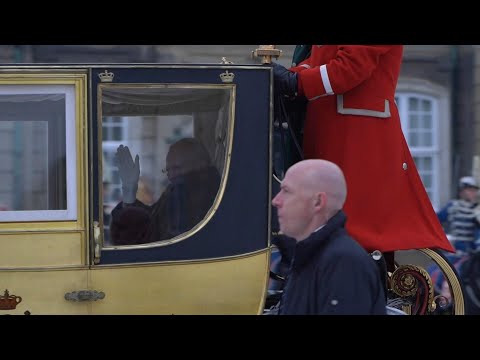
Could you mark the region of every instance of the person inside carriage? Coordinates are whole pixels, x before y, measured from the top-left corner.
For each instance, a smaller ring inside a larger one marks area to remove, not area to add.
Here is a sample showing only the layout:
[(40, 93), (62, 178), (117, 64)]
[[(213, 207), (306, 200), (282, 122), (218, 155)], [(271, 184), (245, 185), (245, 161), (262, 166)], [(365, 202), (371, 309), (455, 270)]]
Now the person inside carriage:
[[(303, 159), (324, 159), (337, 164), (344, 173), (349, 191), (344, 210), (349, 220), (346, 225), (347, 231), (370, 253), (378, 251), (384, 255), (387, 271), (395, 271), (394, 251), (428, 248), (454, 252), (426, 192), (403, 134), (398, 111), (394, 98), (403, 56), (403, 45), (299, 45), (296, 49), (292, 66), (288, 69), (273, 61), (274, 87), (275, 101), (289, 104), (298, 101), (306, 105), (301, 144)], [(278, 116), (285, 115), (281, 111)]]
[(158, 200), (151, 206), (142, 203), (137, 197), (140, 169), (140, 163), (138, 154), (134, 161), (127, 146), (119, 145), (115, 158), (122, 183), (123, 201), (116, 206), (112, 211), (110, 231), (113, 245), (132, 245), (169, 239), (189, 230), (201, 221), (213, 204), (219, 188), (221, 178), (217, 169), (212, 165), (210, 156), (204, 146), (196, 138), (183, 138), (170, 146), (166, 159), (166, 167), (164, 171), (167, 175), (169, 184)]

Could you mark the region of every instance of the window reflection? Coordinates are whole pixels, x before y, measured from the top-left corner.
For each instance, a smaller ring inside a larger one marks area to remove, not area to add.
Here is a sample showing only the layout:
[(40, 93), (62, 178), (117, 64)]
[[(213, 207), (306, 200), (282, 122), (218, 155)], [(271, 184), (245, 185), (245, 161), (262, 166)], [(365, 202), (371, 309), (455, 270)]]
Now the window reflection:
[[(191, 229), (205, 218), (216, 197), (225, 164), (229, 107), (231, 88), (201, 88), (122, 86), (108, 85), (101, 88), (102, 134), (104, 199), (104, 239), (107, 245), (129, 245), (170, 239)], [(127, 161), (131, 169), (135, 166), (135, 157), (139, 157), (139, 169), (134, 197), (127, 195), (118, 158), (119, 147), (123, 153), (128, 149)]]
[[(66, 162), (66, 95), (53, 93), (47, 94), (24, 94), (0, 94), (0, 210), (8, 211), (67, 210)], [(21, 216), (12, 216), (13, 220), (22, 220)], [(33, 218), (40, 219), (39, 214)]]

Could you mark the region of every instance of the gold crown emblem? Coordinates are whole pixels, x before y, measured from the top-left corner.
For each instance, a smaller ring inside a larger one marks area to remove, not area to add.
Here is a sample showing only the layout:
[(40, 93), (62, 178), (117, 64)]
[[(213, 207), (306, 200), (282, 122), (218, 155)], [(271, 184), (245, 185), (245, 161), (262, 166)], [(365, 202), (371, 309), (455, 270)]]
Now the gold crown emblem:
[(22, 298), (18, 296), (12, 295), (9, 294), (8, 290), (5, 290), (5, 292), (3, 296), (0, 295), (0, 310), (11, 310), (15, 309), (18, 304), (22, 301)]
[(236, 74), (230, 73), (229, 73), (227, 69), (226, 72), (220, 74), (220, 79), (221, 77), (222, 82), (227, 83), (232, 83), (234, 79), (235, 75)]
[(98, 74), (99, 79), (100, 77), (101, 82), (112, 82), (114, 77), (114, 73), (112, 72), (108, 72), (108, 70), (106, 70), (103, 72)]

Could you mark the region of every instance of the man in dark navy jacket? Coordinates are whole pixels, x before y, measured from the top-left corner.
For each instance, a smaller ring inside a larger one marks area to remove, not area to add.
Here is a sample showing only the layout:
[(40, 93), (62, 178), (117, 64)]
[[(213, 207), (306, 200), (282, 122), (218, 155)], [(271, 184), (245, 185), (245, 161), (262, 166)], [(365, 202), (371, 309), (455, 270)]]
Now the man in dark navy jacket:
[(284, 234), (296, 240), (294, 257), (281, 302), (279, 313), (285, 315), (344, 314), (369, 315), (386, 315), (386, 296), (378, 268), (372, 257), (345, 231), (346, 215), (342, 210), (347, 194), (346, 182), (343, 173), (339, 167), (331, 162), (323, 160), (306, 160), (297, 163), (288, 169), (280, 190), (271, 203), (277, 208), (280, 229)]

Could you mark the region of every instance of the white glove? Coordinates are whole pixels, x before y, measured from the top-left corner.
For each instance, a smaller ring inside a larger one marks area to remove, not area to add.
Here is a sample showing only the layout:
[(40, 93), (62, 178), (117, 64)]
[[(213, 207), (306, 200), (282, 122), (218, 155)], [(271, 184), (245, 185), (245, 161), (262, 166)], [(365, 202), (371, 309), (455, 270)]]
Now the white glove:
[(137, 154), (134, 162), (129, 149), (127, 146), (120, 145), (117, 150), (115, 155), (114, 162), (119, 170), (119, 175), (122, 182), (123, 202), (129, 204), (134, 203), (136, 199), (136, 195), (138, 188), (139, 175), (140, 173), (139, 157)]

